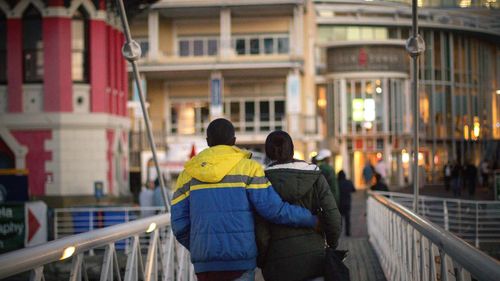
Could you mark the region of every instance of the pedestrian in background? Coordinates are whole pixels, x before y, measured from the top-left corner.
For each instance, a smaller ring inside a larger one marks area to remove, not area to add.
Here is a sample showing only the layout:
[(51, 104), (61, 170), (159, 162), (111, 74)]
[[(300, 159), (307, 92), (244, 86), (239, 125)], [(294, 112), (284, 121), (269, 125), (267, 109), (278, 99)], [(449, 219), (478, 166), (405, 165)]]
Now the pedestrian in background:
[(369, 187), (372, 185), (372, 181), (374, 174), (374, 168), (372, 165), (370, 160), (367, 160), (363, 169), (362, 173), (363, 179), (365, 183), (366, 186)]
[(445, 190), (448, 191), (450, 190), (450, 183), (452, 171), (452, 166), (450, 161), (448, 161), (447, 164), (444, 165), (444, 174)]
[[(160, 184), (159, 179), (158, 177), (155, 181), (154, 198), (154, 206), (159, 207), (166, 207), (166, 205), (162, 194), (162, 190)], [(171, 189), (167, 187), (165, 187), (165, 194), (167, 195), (167, 199), (169, 204), (171, 203), (172, 193)], [(167, 182), (165, 179), (164, 181), (165, 185)]]
[(346, 237), (351, 235), (350, 228), (350, 215), (352, 202), (352, 198), (351, 194), (356, 191), (352, 181), (348, 180), (344, 171), (342, 169), (338, 174), (338, 180), (340, 192), (340, 201), (339, 210), (342, 216), (344, 224), (345, 233)]
[(375, 166), (374, 170), (375, 172), (375, 174), (379, 174), (383, 180), (385, 180), (387, 176), (387, 165), (386, 165), (384, 160), (381, 158)]
[(375, 176), (375, 184), (370, 187), (371, 190), (374, 191), (389, 191), (388, 187), (385, 183), (384, 179), (382, 178), (380, 174), (376, 173)]
[(468, 161), (465, 167), (464, 172), (464, 183), (469, 192), (469, 196), (474, 196), (476, 187), (477, 177), (477, 169), (475, 165), (469, 161)]
[(340, 197), (339, 193), (338, 184), (334, 169), (330, 164), (329, 161), (332, 154), (330, 150), (326, 149), (321, 149), (318, 154), (315, 158), (318, 166), (329, 185), (336, 201), (337, 205), (339, 204), (339, 197)]
[(459, 197), (461, 196), (462, 182), (462, 169), (460, 164), (456, 162), (455, 162), (453, 166), (451, 178), (451, 186), (454, 198), (455, 197)]
[(256, 234), (259, 253), (258, 264), (262, 269), (265, 280), (280, 281), (286, 281), (323, 280), (325, 249), (325, 238), (329, 247), (336, 249), (341, 231), (341, 217), (329, 186), (318, 167), (300, 160), (293, 159), (294, 149), (293, 142), (289, 134), (283, 131), (274, 131), (266, 138), (265, 149), (267, 157), (272, 161), (265, 171), (266, 176), (282, 199), (290, 203), (301, 205), (314, 212), (320, 213), (321, 231), (317, 232), (312, 229), (301, 229), (267, 223), (262, 220), (256, 220)]
[(141, 191), (139, 195), (139, 204), (141, 208), (141, 216), (144, 217), (151, 216), (155, 214), (155, 211), (150, 209), (155, 206), (154, 205), (154, 184), (152, 181), (148, 181), (145, 186), (143, 186)]
[(486, 189), (489, 185), (489, 172), (490, 172), (488, 160), (484, 159), (481, 164), (480, 167), (482, 182), (483, 187), (486, 187)]

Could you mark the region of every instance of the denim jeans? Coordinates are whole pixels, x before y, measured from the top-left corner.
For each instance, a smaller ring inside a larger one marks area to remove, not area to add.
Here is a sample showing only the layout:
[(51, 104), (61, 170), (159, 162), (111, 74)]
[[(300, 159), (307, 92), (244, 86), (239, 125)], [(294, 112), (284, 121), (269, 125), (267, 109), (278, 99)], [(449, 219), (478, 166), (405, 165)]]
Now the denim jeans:
[(254, 281), (255, 279), (255, 271), (254, 269), (246, 271), (242, 276), (241, 276), (236, 279), (233, 280), (235, 281)]

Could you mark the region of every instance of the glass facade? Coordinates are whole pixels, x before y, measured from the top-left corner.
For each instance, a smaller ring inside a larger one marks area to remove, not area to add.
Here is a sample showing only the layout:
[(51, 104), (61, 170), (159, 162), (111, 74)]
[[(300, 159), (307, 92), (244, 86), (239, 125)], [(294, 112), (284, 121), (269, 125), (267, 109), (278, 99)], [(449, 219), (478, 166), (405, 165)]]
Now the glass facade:
[[(423, 28), (421, 32), (426, 44), (426, 51), (419, 59), (419, 119), (421, 164), (425, 167), (427, 181), (438, 182), (442, 180), (443, 166), (449, 161), (455, 160), (463, 164), (471, 162), (477, 165), (484, 159), (494, 161), (487, 153), (495, 143), (490, 141), (498, 137), (495, 132), (500, 125), (499, 120), (498, 100), (500, 96), (495, 93), (499, 89), (500, 72), (500, 55), (499, 48), (491, 39), (469, 33)], [(411, 150), (412, 108), (409, 92), (410, 78), (410, 66), (407, 60), (406, 78), (384, 77), (384, 65), (379, 65), (380, 78), (371, 73), (368, 80), (365, 71), (378, 72), (367, 63), (376, 56), (368, 52), (371, 42), (395, 39), (404, 40), (408, 37), (409, 29), (404, 27), (358, 26), (335, 25), (318, 25), (317, 41), (323, 44), (352, 41), (354, 45), (349, 48), (359, 50), (353, 53), (351, 59), (345, 57), (340, 47), (318, 49), (316, 60), (321, 68), (318, 71), (333, 76), (325, 86), (328, 90), (330, 108), (334, 114), (325, 114), (329, 135), (340, 142), (340, 152), (345, 160), (354, 180), (358, 177), (356, 170), (368, 159), (374, 159), (372, 153), (381, 153), (386, 162), (392, 167), (391, 184), (407, 182), (406, 177), (411, 177), (406, 157)], [(337, 77), (335, 73), (339, 69), (348, 69), (348, 78)], [(400, 167), (404, 167), (402, 175), (395, 175)], [(339, 63), (356, 66), (350, 70)], [(334, 62), (335, 67), (329, 66)], [(365, 48), (362, 41), (366, 41)]]

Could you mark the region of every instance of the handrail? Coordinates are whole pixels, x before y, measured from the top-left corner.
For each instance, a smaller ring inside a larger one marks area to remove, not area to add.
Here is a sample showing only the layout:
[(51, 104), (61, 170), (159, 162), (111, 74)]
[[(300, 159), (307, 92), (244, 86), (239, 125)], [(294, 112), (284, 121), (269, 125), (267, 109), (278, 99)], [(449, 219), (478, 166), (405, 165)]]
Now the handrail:
[(496, 281), (500, 275), (500, 263), (489, 256), (478, 250), (448, 231), (436, 226), (427, 220), (422, 218), (403, 206), (375, 192), (368, 191), (368, 194), (376, 201), (395, 213), (401, 218), (411, 225), (434, 244), (459, 263), (465, 269), (480, 280)]
[[(427, 199), (428, 200), (441, 200), (450, 202), (454, 202), (477, 204), (475, 203), (482, 204), (500, 204), (500, 202), (499, 201), (489, 200), (478, 200), (460, 199), (454, 198), (440, 197), (424, 195), (419, 195), (419, 200)], [(389, 196), (397, 195), (396, 196), (408, 198), (412, 199), (413, 198), (413, 194), (397, 192), (385, 191), (377, 191), (377, 194)]]
[(69, 247), (75, 247), (74, 256), (94, 248), (108, 245), (110, 243), (143, 233), (154, 223), (156, 224), (156, 229), (170, 225), (170, 214), (162, 214), (129, 222), (71, 236), (52, 241), (41, 245), (26, 248), (12, 252), (0, 255), (0, 279), (4, 278), (53, 262), (60, 260), (65, 250)]

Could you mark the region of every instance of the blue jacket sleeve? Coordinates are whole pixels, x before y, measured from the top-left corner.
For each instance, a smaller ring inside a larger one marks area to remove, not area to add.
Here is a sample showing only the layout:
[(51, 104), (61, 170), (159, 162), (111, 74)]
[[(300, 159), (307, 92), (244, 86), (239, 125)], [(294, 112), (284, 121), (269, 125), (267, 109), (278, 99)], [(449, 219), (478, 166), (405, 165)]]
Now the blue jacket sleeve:
[(257, 212), (265, 219), (276, 224), (282, 224), (297, 227), (308, 227), (313, 228), (317, 222), (317, 218), (307, 209), (297, 206), (292, 205), (282, 200), (281, 198), (263, 175), (259, 177), (253, 177), (250, 181), (250, 183), (247, 187), (247, 193), (251, 203)]
[[(185, 248), (190, 249), (190, 228), (191, 224), (190, 219), (190, 210), (189, 185), (185, 184), (177, 187), (173, 195), (172, 201), (171, 212), (171, 217), (172, 231), (176, 238)], [(182, 173), (179, 179), (180, 181), (182, 178)]]

